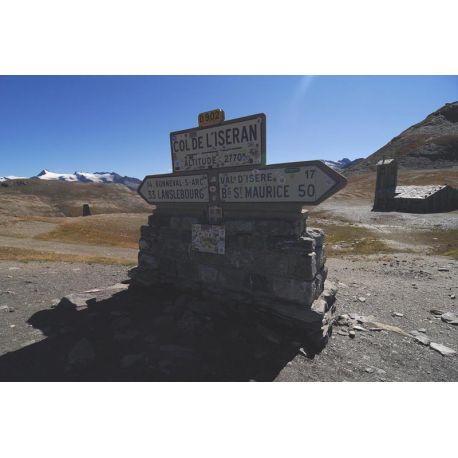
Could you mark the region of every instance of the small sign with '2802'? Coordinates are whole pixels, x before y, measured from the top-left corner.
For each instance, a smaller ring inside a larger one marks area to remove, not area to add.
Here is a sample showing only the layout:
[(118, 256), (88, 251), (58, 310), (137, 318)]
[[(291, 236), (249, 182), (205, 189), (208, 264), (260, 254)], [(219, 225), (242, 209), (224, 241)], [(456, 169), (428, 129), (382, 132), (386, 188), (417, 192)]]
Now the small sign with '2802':
[(221, 124), (225, 119), (225, 114), (223, 110), (219, 109), (209, 111), (205, 112), (198, 115), (198, 123), (200, 128)]

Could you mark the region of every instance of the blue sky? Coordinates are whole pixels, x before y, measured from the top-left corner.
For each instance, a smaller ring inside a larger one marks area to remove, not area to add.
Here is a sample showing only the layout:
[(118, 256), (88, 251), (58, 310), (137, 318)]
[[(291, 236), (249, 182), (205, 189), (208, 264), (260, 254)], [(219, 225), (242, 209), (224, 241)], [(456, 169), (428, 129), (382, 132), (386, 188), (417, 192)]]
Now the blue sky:
[(171, 172), (169, 132), (197, 126), (197, 113), (215, 108), (224, 108), (227, 119), (263, 112), (267, 115), (267, 163), (321, 159), (337, 160), (343, 157), (355, 158), (368, 156), (409, 126), (420, 121), (447, 102), (458, 101), (458, 76), (315, 76), (226, 76), (0, 76), (0, 175), (32, 176), (44, 168), (60, 172), (89, 171), (111, 171), (142, 178), (146, 174)]

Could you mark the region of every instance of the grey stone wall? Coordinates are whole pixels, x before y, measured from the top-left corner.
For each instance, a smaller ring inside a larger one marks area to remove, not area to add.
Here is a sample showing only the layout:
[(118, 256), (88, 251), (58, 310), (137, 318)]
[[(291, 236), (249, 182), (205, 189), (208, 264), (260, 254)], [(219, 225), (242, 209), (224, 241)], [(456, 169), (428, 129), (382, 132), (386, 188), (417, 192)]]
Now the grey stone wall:
[(174, 288), (198, 290), (211, 295), (216, 295), (220, 299), (255, 305), (288, 320), (293, 320), (314, 334), (313, 340), (318, 344), (328, 335), (330, 318), (334, 309), (335, 289), (329, 288), (324, 292), (327, 273), (323, 230), (306, 228), (306, 213), (288, 220), (278, 219), (230, 219), (225, 221), (226, 235), (224, 255), (200, 252), (192, 250), (191, 237), (192, 224), (203, 223), (195, 216), (173, 216), (154, 213), (149, 218), (148, 225), (141, 226), (141, 234), (138, 267), (129, 272), (133, 282), (145, 286), (167, 284)]

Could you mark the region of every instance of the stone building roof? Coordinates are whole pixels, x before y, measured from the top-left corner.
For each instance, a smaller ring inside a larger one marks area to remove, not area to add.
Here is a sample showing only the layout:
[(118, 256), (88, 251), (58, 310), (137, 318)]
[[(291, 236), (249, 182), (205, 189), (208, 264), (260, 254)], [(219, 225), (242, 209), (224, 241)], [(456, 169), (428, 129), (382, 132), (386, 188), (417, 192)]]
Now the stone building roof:
[(383, 159), (378, 161), (376, 165), (378, 166), (379, 165), (386, 165), (391, 163), (396, 160), (394, 159), (390, 158), (392, 159)]
[(395, 198), (410, 199), (425, 199), (446, 187), (446, 185), (429, 185), (425, 186), (396, 186), (396, 193)]

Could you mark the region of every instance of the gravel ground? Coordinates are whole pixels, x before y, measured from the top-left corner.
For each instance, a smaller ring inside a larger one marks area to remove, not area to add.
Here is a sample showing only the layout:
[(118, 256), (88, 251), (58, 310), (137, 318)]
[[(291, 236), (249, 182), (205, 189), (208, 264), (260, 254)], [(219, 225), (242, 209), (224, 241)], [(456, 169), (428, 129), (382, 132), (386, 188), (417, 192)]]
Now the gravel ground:
[(0, 355), (10, 352), (39, 341), (46, 337), (41, 330), (27, 323), (28, 319), (36, 313), (42, 310), (49, 310), (51, 306), (56, 305), (63, 296), (69, 293), (97, 287), (109, 286), (126, 278), (126, 267), (78, 263), (69, 263), (31, 262), (27, 263), (0, 261), (0, 307), (6, 306), (15, 310), (11, 312), (0, 310)]
[[(458, 328), (429, 313), (431, 309), (458, 312), (458, 299), (451, 299), (452, 295), (458, 296), (458, 262), (442, 257), (429, 257), (405, 254), (354, 259), (329, 259), (327, 263), (329, 270), (329, 279), (338, 284), (337, 314), (355, 313), (362, 315), (373, 315), (377, 321), (398, 327), (407, 332), (424, 328), (432, 341), (439, 343), (458, 351)], [(279, 374), (277, 381), (458, 381), (458, 355), (445, 357), (431, 348), (414, 342), (412, 338), (393, 332), (383, 330), (370, 332), (357, 331), (354, 339), (337, 333), (341, 327), (335, 326), (332, 338), (321, 354), (312, 359), (296, 356)], [(396, 312), (404, 316), (392, 316)], [(440, 267), (449, 271), (439, 271)]]
[[(3, 261), (0, 265), (0, 380), (258, 380), (297, 381), (458, 381), (458, 356), (443, 356), (429, 347), (417, 343), (410, 337), (390, 331), (356, 331), (355, 339), (343, 334), (348, 328), (337, 325), (327, 347), (315, 357), (306, 356), (297, 343), (273, 330), (240, 321), (224, 312), (213, 322), (195, 311), (203, 307), (221, 310), (217, 303), (204, 298), (185, 296), (172, 289), (150, 292), (147, 298), (134, 292), (124, 291), (103, 296), (83, 311), (63, 311), (57, 304), (64, 295), (112, 285), (127, 278), (127, 267), (62, 263), (16, 263)], [(337, 314), (353, 313), (374, 316), (376, 321), (398, 327), (407, 332), (423, 328), (432, 340), (458, 351), (457, 326), (445, 323), (429, 312), (431, 308), (447, 311), (457, 310), (458, 300), (451, 297), (458, 294), (458, 263), (447, 258), (401, 254), (381, 257), (328, 259), (329, 278), (339, 285)], [(82, 354), (93, 360), (94, 365), (73, 367), (70, 362)], [(175, 311), (184, 305), (193, 310)]]
[[(335, 202), (331, 200), (316, 207), (319, 212), (328, 212), (328, 214), (333, 216), (361, 226), (368, 227), (381, 232), (397, 230), (422, 231), (436, 229), (449, 230), (458, 228), (458, 211), (442, 213), (417, 214), (413, 213), (391, 212), (373, 212), (372, 207), (373, 203), (365, 201), (354, 201), (349, 203), (341, 202)], [(319, 224), (319, 222), (312, 221), (314, 216), (312, 207), (309, 219), (310, 224)]]

